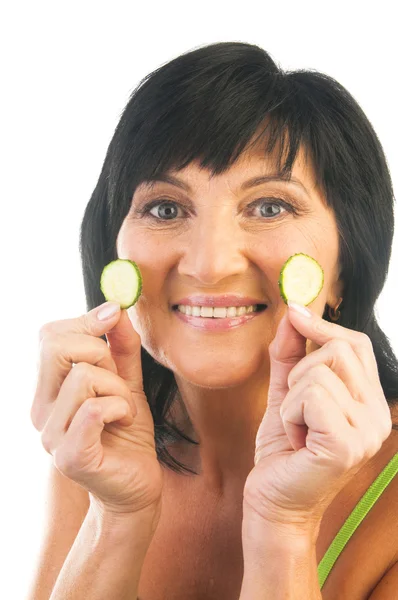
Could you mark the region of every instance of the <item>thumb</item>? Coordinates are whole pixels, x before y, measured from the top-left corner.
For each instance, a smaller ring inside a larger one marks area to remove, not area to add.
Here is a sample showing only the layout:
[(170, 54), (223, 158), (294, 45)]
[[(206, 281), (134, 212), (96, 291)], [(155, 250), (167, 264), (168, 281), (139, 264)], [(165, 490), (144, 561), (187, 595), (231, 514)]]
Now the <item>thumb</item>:
[(298, 362), (306, 356), (306, 339), (292, 324), (289, 311), (288, 309), (279, 323), (276, 335), (269, 347), (270, 365), (270, 381), (268, 399), (268, 405), (275, 405), (279, 410), (281, 404), (289, 390), (288, 381), (288, 377), (291, 371)]
[(132, 324), (126, 309), (120, 310), (120, 317), (111, 330), (105, 334), (109, 344), (112, 357), (114, 360), (120, 377), (124, 379), (132, 392), (137, 392), (141, 393), (143, 390), (143, 379), (141, 359), (141, 338), (134, 328)]
[(289, 373), (294, 367), (306, 354), (306, 338), (294, 328), (291, 322), (288, 309), (279, 323), (276, 335), (269, 347), (270, 365), (270, 380), (268, 392), (267, 407), (256, 436), (256, 443), (255, 464), (262, 458), (274, 453), (293, 449), (286, 432), (280, 413), (282, 403), (289, 391), (288, 380)]

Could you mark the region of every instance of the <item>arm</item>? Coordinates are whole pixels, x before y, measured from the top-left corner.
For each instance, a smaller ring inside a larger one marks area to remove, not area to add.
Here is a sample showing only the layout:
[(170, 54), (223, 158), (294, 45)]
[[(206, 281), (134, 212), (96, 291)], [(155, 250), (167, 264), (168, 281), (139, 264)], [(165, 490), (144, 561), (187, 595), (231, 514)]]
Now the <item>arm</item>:
[(49, 468), (45, 498), (45, 506), (42, 538), (34, 569), (31, 574), (31, 579), (26, 600), (48, 600), (64, 562), (85, 519), (90, 503), (88, 492), (76, 483), (66, 477), (49, 460)]
[(269, 598), (276, 600), (322, 600), (318, 578), (316, 555), (316, 544), (317, 532), (310, 531), (306, 532), (290, 528), (279, 529), (256, 518), (243, 520), (242, 533), (244, 564), (244, 573), (239, 600), (265, 600)]
[(160, 506), (155, 509), (147, 509), (133, 515), (112, 515), (101, 512), (95, 505), (91, 504), (83, 524), (67, 557), (54, 587), (50, 600), (84, 600), (88, 597), (92, 600), (136, 600), (138, 592), (139, 579), (146, 554), (156, 528), (160, 514)]

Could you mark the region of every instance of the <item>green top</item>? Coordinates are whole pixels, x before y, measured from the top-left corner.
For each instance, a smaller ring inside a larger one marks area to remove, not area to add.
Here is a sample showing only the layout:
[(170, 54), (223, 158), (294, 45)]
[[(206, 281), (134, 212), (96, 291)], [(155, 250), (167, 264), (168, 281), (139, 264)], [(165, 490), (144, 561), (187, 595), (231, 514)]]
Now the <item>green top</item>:
[(321, 590), (324, 583), (336, 561), (339, 555), (342, 551), (350, 538), (372, 507), (394, 477), (398, 471), (398, 451), (367, 490), (355, 507), (335, 537), (318, 566), (318, 577)]

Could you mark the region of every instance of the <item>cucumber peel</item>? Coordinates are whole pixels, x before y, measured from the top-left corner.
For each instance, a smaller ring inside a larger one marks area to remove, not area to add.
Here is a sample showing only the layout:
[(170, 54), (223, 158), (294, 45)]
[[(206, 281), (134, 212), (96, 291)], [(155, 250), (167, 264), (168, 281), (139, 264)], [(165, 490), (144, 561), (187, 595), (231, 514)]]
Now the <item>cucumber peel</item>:
[(134, 305), (137, 301), (142, 291), (142, 276), (138, 266), (136, 263), (127, 259), (116, 259), (105, 266), (102, 272), (100, 280), (100, 287), (106, 301), (116, 302), (120, 304), (121, 309), (126, 309)]
[(297, 303), (306, 306), (315, 300), (319, 294), (324, 284), (324, 272), (321, 266), (315, 259), (308, 255), (300, 253), (298, 253), (291, 256), (284, 264), (281, 270), (278, 282), (280, 293), (285, 303), (289, 301)]

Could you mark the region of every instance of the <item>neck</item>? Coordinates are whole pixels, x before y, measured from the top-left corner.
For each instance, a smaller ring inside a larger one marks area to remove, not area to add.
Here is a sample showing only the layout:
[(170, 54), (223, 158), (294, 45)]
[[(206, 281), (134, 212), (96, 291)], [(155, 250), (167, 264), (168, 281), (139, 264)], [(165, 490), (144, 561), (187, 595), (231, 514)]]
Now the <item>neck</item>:
[[(251, 375), (240, 384), (229, 388), (207, 388), (194, 385), (175, 374), (178, 390), (177, 397), (171, 408), (171, 417), (177, 427), (200, 445), (195, 445), (185, 441), (173, 444), (169, 448), (173, 456), (198, 473), (200, 481), (206, 490), (210, 490), (223, 495), (227, 489), (241, 492), (247, 477), (254, 465), (255, 444), (257, 432), (267, 407), (267, 403), (270, 374), (268, 353)], [(307, 355), (320, 347), (307, 339)]]
[(177, 376), (178, 393), (177, 398), (172, 407), (172, 417), (177, 427), (194, 440), (199, 442), (199, 446), (186, 442), (173, 445), (173, 456), (197, 472), (205, 487), (223, 494), (227, 487), (242, 487), (250, 471), (254, 466), (255, 440), (258, 429), (266, 409), (269, 383), (269, 365), (267, 364), (249, 379), (237, 386), (226, 388), (207, 388), (195, 386)]

